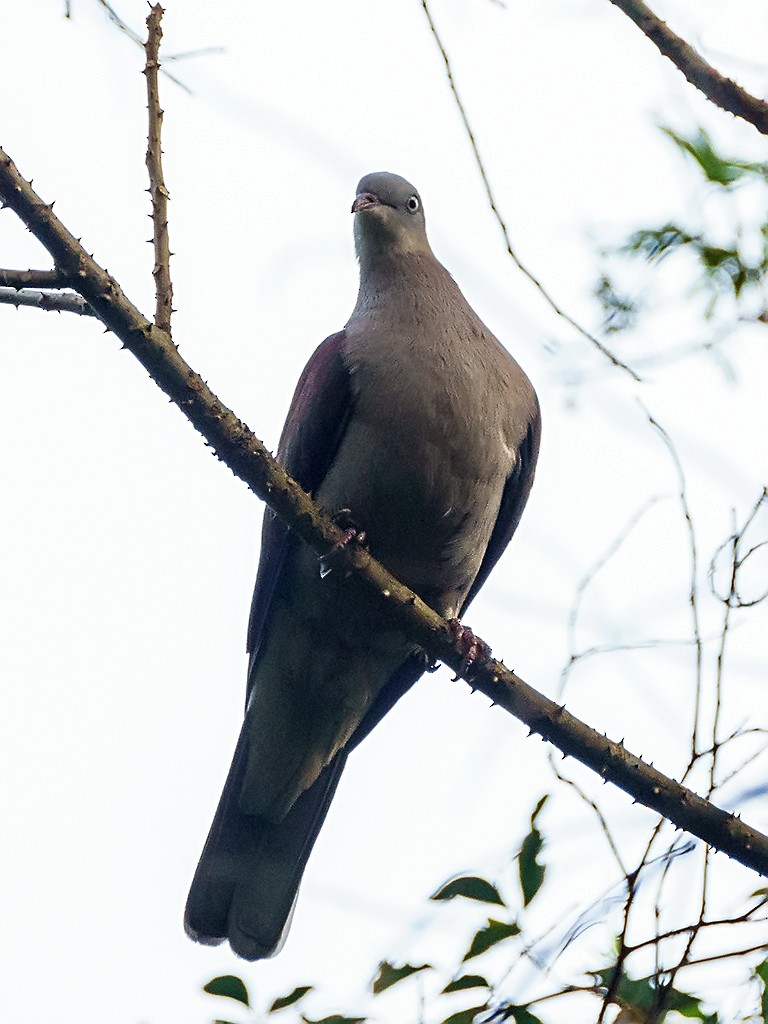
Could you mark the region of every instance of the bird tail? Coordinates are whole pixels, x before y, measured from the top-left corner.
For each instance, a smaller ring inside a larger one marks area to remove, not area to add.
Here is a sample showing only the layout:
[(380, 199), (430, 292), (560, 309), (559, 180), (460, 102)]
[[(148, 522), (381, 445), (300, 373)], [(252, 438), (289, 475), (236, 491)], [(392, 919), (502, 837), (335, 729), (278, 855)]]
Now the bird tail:
[(273, 824), (239, 810), (238, 799), (247, 761), (247, 738), (242, 731), (218, 807), (192, 883), (185, 910), (185, 929), (191, 939), (207, 945), (217, 945), (227, 939), (236, 955), (251, 961), (276, 955), (285, 941), (304, 869), (333, 797), (346, 761), (346, 751), (341, 751), (322, 772), (314, 784), (302, 794), (281, 822)]

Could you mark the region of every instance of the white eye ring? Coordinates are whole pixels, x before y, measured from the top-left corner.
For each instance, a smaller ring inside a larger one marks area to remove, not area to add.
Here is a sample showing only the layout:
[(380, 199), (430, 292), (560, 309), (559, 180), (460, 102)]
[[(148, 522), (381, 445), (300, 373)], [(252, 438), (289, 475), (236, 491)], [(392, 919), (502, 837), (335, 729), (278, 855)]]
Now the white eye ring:
[(413, 195), (407, 200), (406, 207), (409, 213), (414, 214), (419, 211), (420, 205), (419, 198), (415, 195)]

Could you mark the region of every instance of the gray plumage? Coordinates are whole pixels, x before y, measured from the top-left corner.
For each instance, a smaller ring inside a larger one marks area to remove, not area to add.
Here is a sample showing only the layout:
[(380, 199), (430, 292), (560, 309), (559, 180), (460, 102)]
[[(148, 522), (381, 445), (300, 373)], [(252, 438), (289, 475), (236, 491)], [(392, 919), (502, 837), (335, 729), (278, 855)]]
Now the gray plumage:
[[(344, 330), (325, 341), (313, 355), (297, 386), (277, 454), (286, 467), (331, 513), (348, 510), (355, 525), (365, 530), (372, 554), (445, 617), (460, 616), (474, 597), (515, 530), (532, 484), (540, 431), (538, 403), (529, 379), (469, 306), (452, 277), (435, 258), (427, 240), (421, 199), (411, 184), (396, 175), (380, 173), (362, 178), (353, 207), (355, 243), (361, 269), (358, 302)], [(186, 913), (187, 932), (198, 941), (216, 943), (228, 937), (234, 951), (249, 960), (272, 955), (282, 943), (306, 861), (330, 803), (348, 754), (423, 671), (426, 660), (399, 628), (381, 622), (376, 608), (334, 572), (322, 579), (316, 556), (267, 512), (249, 630), (250, 660), (246, 716), (233, 763), (191, 890)]]

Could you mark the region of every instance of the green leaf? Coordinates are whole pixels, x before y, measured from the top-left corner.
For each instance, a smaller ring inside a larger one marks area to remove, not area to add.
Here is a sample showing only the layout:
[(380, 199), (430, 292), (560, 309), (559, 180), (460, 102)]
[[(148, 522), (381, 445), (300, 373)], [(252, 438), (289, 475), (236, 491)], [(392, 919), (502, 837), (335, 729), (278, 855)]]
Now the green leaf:
[(314, 988), (311, 986), (297, 986), (292, 992), (285, 996), (276, 998), (271, 1005), (268, 1012), (272, 1013), (295, 1004)]
[(238, 1001), (246, 1006), (250, 1006), (248, 991), (244, 983), (239, 977), (231, 975), (224, 975), (213, 979), (203, 986), (203, 991), (210, 994), (231, 998)]
[(487, 1004), (484, 1004), (466, 1009), (453, 1014), (440, 1023), (442, 1024), (471, 1024), (478, 1015), (488, 1009)]
[(458, 896), (503, 907), (505, 904), (497, 888), (485, 879), (475, 876), (461, 876), (448, 882), (437, 890), (429, 899), (436, 901), (443, 901), (450, 900)]
[(518, 860), (519, 874), (524, 906), (528, 906), (540, 889), (545, 877), (545, 867), (538, 862), (538, 856), (543, 848), (544, 842), (543, 836), (536, 826), (536, 820), (547, 799), (546, 795), (538, 801), (530, 820), (531, 830), (523, 841), (519, 853)]
[(463, 962), (482, 954), (496, 944), (520, 933), (520, 928), (515, 922), (508, 923), (488, 918), (488, 925), (477, 932), (473, 938), (469, 948), (463, 958)]
[(727, 187), (749, 174), (765, 176), (765, 165), (740, 161), (721, 157), (714, 149), (710, 137), (701, 127), (692, 138), (687, 138), (664, 126), (660, 129), (684, 152), (693, 158), (709, 181)]
[(701, 1000), (690, 994), (674, 990), (667, 993), (665, 1005), (668, 1011), (675, 1011), (682, 1016), (699, 1020), (707, 1024), (718, 1024), (719, 1019), (717, 1014), (707, 1014), (702, 1007)]
[(319, 1020), (313, 1021), (302, 1015), (303, 1024), (361, 1024), (368, 1019), (364, 1017), (353, 1018), (335, 1014), (323, 1018)]
[(614, 994), (634, 1009), (641, 1011), (648, 1011), (652, 1008), (657, 990), (649, 978), (634, 980), (621, 973), (618, 984), (614, 986), (615, 965), (595, 973), (602, 987), (609, 988), (613, 987)]
[(425, 964), (418, 966), (407, 964), (398, 967), (387, 961), (382, 961), (379, 965), (379, 972), (372, 984), (373, 994), (377, 995), (401, 981), (415, 974), (425, 970), (432, 969), (431, 965)]
[(513, 1019), (518, 1024), (543, 1024), (540, 1018), (531, 1013), (525, 1005), (514, 1005), (505, 1008), (505, 1019)]
[[(657, 979), (651, 976), (639, 979), (632, 979), (622, 974), (618, 984), (614, 990), (614, 995), (641, 1015), (645, 1015), (653, 1011), (658, 1011), (659, 987)], [(691, 994), (672, 989), (663, 993), (664, 1007), (667, 1012), (674, 1011), (684, 1017), (697, 1019), (706, 1024), (719, 1024), (718, 1014), (708, 1014), (704, 1010), (699, 999)], [(606, 987), (611, 986), (615, 970), (614, 966), (595, 973), (600, 983)]]
[(665, 256), (679, 248), (689, 245), (698, 240), (698, 236), (691, 235), (675, 224), (668, 223), (659, 228), (651, 229), (640, 229), (632, 234), (620, 251), (629, 254), (636, 254), (645, 256), (649, 261), (660, 260)]
[(452, 981), (443, 989), (441, 994), (446, 994), (457, 991), (480, 987), (489, 988), (488, 980), (482, 976), (470, 974), (461, 976)]
[(768, 960), (766, 960), (756, 967), (756, 974), (761, 980), (763, 989), (761, 995), (761, 1010), (762, 1020), (768, 1024)]

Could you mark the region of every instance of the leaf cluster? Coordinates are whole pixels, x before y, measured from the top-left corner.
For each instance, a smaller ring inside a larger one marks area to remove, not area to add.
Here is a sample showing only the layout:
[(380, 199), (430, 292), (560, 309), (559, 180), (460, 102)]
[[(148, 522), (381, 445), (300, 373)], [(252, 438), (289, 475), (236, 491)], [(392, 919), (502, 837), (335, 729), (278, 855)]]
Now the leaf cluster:
[[(571, 985), (521, 1003), (510, 997), (505, 981), (515, 963), (528, 956), (535, 943), (527, 916), (528, 909), (543, 889), (548, 878), (546, 862), (542, 858), (546, 840), (538, 822), (548, 798), (543, 796), (532, 811), (529, 830), (516, 851), (517, 887), (505, 893), (497, 883), (479, 875), (463, 874), (446, 881), (430, 897), (430, 902), (444, 906), (457, 900), (493, 909), (493, 913), (467, 937), (454, 968), (425, 962), (413, 963), (382, 959), (369, 986), (372, 996), (377, 998), (414, 978), (422, 980), (414, 993), (435, 1024), (544, 1024), (541, 1007), (581, 992), (620, 1008), (619, 1020), (644, 1024), (670, 1024), (681, 1017), (709, 1024), (726, 1024), (717, 1012), (706, 1007), (698, 996), (673, 983), (661, 970), (655, 975), (636, 978), (630, 975), (623, 960), (615, 951), (606, 965), (585, 973), (590, 979), (583, 985)], [(361, 1024), (371, 1018), (338, 1013), (318, 1018), (302, 1013), (305, 999), (316, 990), (310, 984), (296, 986), (288, 994), (274, 998), (254, 1020), (267, 1021), (276, 1013), (288, 1020), (282, 1011), (293, 1011), (293, 1024)], [(234, 1000), (249, 1008), (252, 1002), (245, 982), (239, 977), (227, 975), (212, 979), (203, 989), (209, 994)], [(756, 968), (753, 979), (759, 989), (760, 1015), (750, 1019), (768, 1024), (768, 959)], [(560, 1009), (550, 1020), (562, 1020)], [(231, 1024), (218, 1018), (215, 1024)], [(483, 966), (474, 966), (483, 957)]]
[[(768, 316), (768, 297), (765, 293), (765, 283), (768, 272), (768, 164), (745, 161), (719, 153), (708, 133), (701, 127), (688, 137), (666, 126), (660, 129), (689, 161), (700, 179), (697, 188), (703, 189), (699, 205), (700, 223), (687, 226), (677, 221), (668, 221), (662, 225), (637, 228), (613, 253), (614, 257), (645, 260), (655, 266), (675, 255), (692, 261), (697, 279), (695, 289), (707, 297), (703, 318), (711, 321), (725, 300), (735, 301), (740, 318), (764, 321)], [(627, 294), (616, 282), (614, 273), (604, 270), (595, 285), (594, 294), (600, 306), (603, 332), (614, 335), (632, 329), (637, 325), (644, 303), (637, 295)], [(766, 215), (756, 223), (753, 218), (742, 222), (736, 197), (736, 188), (751, 185), (759, 195), (758, 206), (766, 210)], [(712, 193), (724, 210), (724, 220), (732, 226), (730, 240), (723, 241), (718, 217), (707, 218), (708, 200)]]

